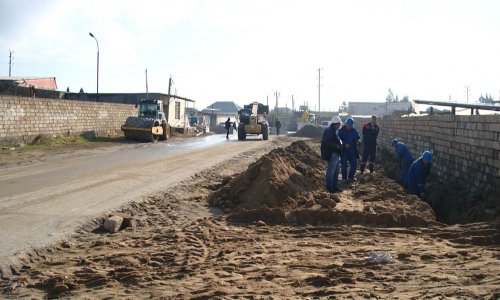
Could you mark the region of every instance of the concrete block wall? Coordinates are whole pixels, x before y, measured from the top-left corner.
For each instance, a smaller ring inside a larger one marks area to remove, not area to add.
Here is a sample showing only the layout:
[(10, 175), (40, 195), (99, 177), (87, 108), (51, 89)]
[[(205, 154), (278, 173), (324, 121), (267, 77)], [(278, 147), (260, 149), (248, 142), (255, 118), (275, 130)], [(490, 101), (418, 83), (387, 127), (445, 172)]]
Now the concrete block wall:
[(15, 82), (8, 80), (0, 80), (0, 95), (11, 95), (21, 97), (30, 97), (31, 93), (34, 93), (35, 97), (40, 98), (50, 98), (57, 99), (64, 98), (65, 92), (45, 89), (35, 88), (31, 91), (29, 87), (17, 85)]
[(68, 100), (35, 98), (0, 95), (0, 145), (12, 145), (18, 143), (28, 144), (41, 134), (49, 135), (53, 137), (79, 135), (85, 132), (93, 131), (98, 135), (114, 135), (121, 133), (120, 127), (129, 115), (136, 115), (135, 105)]
[(0, 94), (10, 94), (10, 95), (14, 94), (14, 82), (9, 80), (0, 80)]
[[(378, 141), (378, 147), (393, 150), (391, 144), (392, 138), (397, 138), (406, 144), (412, 152), (416, 160), (424, 150), (430, 150), (433, 154), (433, 167), (432, 174), (437, 176), (438, 180), (443, 183), (465, 187), (474, 192), (483, 192), (488, 193), (500, 190), (500, 115), (450, 116), (432, 116), (403, 118), (399, 117), (386, 117), (380, 120), (381, 130)], [(361, 130), (361, 125), (355, 126)]]

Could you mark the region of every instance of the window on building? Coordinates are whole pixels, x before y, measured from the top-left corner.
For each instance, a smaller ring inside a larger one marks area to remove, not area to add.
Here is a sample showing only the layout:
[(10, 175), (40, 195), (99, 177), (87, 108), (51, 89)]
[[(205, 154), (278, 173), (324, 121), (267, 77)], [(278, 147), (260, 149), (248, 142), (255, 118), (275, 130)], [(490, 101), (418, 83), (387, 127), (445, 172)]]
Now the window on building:
[(179, 120), (180, 118), (180, 102), (175, 102), (175, 119)]

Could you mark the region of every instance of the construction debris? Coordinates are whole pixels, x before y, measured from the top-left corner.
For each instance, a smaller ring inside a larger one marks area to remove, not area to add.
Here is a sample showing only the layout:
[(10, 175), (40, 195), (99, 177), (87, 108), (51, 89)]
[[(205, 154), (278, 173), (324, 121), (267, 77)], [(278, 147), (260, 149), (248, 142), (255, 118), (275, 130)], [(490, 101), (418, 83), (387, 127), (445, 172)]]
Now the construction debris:
[(123, 218), (119, 216), (113, 215), (114, 216), (107, 217), (104, 222), (103, 227), (105, 230), (111, 233), (113, 233), (118, 232), (121, 227), (123, 220)]

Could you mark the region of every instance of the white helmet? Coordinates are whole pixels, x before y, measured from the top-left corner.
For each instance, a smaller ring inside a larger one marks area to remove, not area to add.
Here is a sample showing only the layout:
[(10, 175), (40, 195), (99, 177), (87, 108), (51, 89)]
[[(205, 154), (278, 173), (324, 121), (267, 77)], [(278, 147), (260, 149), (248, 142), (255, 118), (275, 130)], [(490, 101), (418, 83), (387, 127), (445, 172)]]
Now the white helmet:
[(331, 121), (332, 124), (338, 124), (336, 123), (341, 124), (342, 124), (342, 122), (340, 118), (341, 117), (335, 116), (334, 116)]

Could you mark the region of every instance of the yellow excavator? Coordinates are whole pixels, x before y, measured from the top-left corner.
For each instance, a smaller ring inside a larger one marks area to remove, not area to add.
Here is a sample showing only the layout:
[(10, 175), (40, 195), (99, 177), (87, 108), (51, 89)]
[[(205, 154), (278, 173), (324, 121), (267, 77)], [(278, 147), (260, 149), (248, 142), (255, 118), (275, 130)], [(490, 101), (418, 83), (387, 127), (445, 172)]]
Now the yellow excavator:
[(159, 100), (142, 99), (135, 107), (139, 107), (138, 116), (132, 116), (128, 117), (124, 125), (121, 126), (121, 129), (124, 133), (126, 139), (147, 142), (155, 142), (159, 140), (167, 140), (170, 134), (170, 126), (167, 124), (163, 107), (163, 102)]

